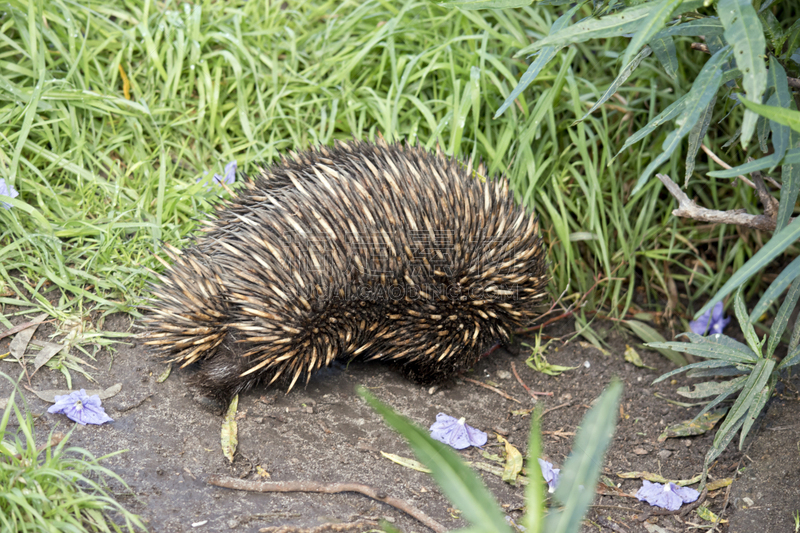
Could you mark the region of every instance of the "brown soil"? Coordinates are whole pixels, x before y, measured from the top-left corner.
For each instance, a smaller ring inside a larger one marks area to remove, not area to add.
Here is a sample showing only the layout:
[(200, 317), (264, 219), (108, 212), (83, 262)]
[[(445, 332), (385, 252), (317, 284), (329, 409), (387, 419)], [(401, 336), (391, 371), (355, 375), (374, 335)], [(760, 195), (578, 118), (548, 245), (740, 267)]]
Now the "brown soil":
[[(409, 382), (383, 364), (356, 364), (327, 370), (315, 376), (308, 386), (285, 394), (281, 390), (261, 388), (239, 397), (239, 448), (232, 466), (220, 451), (220, 418), (201, 409), (184, 383), (189, 371), (176, 371), (163, 383), (155, 382), (166, 366), (148, 357), (140, 345), (121, 345), (112, 358), (102, 351), (92, 374), (98, 385), (73, 372), (73, 388), (103, 388), (121, 382), (123, 391), (103, 403), (114, 422), (101, 426), (76, 427), (69, 442), (99, 455), (127, 449), (104, 463), (126, 480), (134, 493), (117, 495), (128, 508), (144, 517), (154, 532), (211, 531), (255, 531), (268, 526), (308, 527), (369, 518), (386, 518), (404, 532), (429, 530), (399, 510), (357, 494), (264, 494), (239, 492), (211, 486), (205, 482), (212, 474), (258, 479), (257, 466), (267, 472), (271, 481), (353, 482), (373, 486), (418, 508), (451, 529), (467, 526), (428, 475), (388, 461), (380, 451), (413, 458), (408, 446), (354, 392), (359, 383), (369, 388), (377, 397), (421, 426), (429, 427), (439, 412), (466, 418), (467, 423), (490, 433), (488, 452), (502, 454), (494, 432), (501, 433), (525, 454), (531, 415), (514, 415), (512, 411), (532, 408), (532, 399), (509, 371), (513, 362), (521, 378), (532, 390), (552, 392), (554, 396), (542, 398), (547, 408), (570, 404), (548, 412), (542, 419), (544, 456), (560, 467), (571, 449), (574, 431), (588, 408), (615, 375), (625, 383), (620, 419), (603, 471), (626, 494), (635, 494), (642, 481), (618, 478), (619, 472), (650, 471), (672, 479), (687, 479), (701, 472), (704, 454), (710, 446), (713, 435), (656, 441), (665, 426), (693, 417), (699, 408), (683, 408), (655, 397), (655, 393), (685, 402), (674, 390), (693, 381), (682, 376), (651, 386), (652, 380), (673, 366), (658, 354), (637, 348), (645, 363), (657, 370), (636, 367), (623, 361), (624, 345), (638, 342), (612, 330), (608, 337), (611, 355), (577, 344), (551, 345), (547, 357), (550, 363), (578, 367), (556, 378), (535, 372), (524, 363), (530, 349), (515, 346), (518, 356), (502, 349), (481, 361), (466, 377), (494, 384), (520, 403), (459, 378), (432, 391)], [(709, 493), (706, 505), (717, 514), (727, 502), (724, 519), (732, 521), (717, 531), (793, 531), (792, 512), (799, 510), (798, 397), (794, 388), (771, 406), (763, 428), (754, 430), (755, 441), (747, 457), (731, 446), (711, 468), (710, 479), (734, 477), (740, 464), (747, 467), (731, 487)], [(651, 517), (646, 524), (638, 520), (652, 507), (631, 497), (598, 494), (583, 531), (690, 531), (697, 525), (710, 526), (696, 515)], [(491, 473), (478, 473), (511, 518), (519, 518), (524, 502), (524, 488), (508, 485)], [(26, 391), (29, 407), (39, 416), (37, 427), (41, 435), (57, 426), (62, 432), (74, 425), (64, 415), (46, 414), (48, 404)], [(39, 390), (67, 388), (63, 376), (44, 368), (31, 379), (32, 388)], [(105, 322), (105, 330), (130, 331), (130, 318), (118, 314)], [(460, 453), (467, 460), (488, 463), (475, 448)], [(563, 336), (572, 330), (569, 324), (557, 324), (546, 333)], [(8, 375), (18, 376), (20, 366), (5, 361), (0, 367)], [(45, 339), (51, 330), (42, 325), (33, 339)], [(8, 396), (10, 384), (1, 380), (0, 398)], [(0, 340), (0, 353), (6, 353), (10, 338)]]

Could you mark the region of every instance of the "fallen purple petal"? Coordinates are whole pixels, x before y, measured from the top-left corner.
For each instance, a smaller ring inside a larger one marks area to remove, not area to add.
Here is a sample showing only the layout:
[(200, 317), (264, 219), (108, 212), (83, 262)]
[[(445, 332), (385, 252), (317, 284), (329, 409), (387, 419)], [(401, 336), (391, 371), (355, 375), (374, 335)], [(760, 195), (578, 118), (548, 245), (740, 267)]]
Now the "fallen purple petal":
[(101, 402), (98, 395), (88, 396), (84, 389), (73, 392), (67, 395), (55, 396), (55, 404), (48, 409), (48, 413), (57, 413), (66, 415), (70, 419), (83, 425), (90, 424), (102, 424), (106, 422), (113, 421), (105, 412), (101, 406)]
[(689, 325), (691, 331), (696, 334), (705, 336), (707, 332), (711, 335), (716, 334), (721, 334), (732, 318), (724, 316), (724, 306), (722, 302), (718, 302), (713, 308), (702, 315), (696, 320), (690, 322)]
[[(237, 162), (234, 160), (225, 165), (224, 175), (214, 174), (210, 181), (215, 184), (218, 185), (222, 184), (231, 185), (235, 183), (237, 167)], [(197, 178), (196, 183), (207, 180), (208, 171), (204, 171), (204, 177)], [(210, 185), (206, 187), (207, 191), (213, 189)]]
[(235, 181), (237, 167), (237, 163), (235, 160), (226, 164), (224, 171), (224, 176), (221, 176), (215, 173), (213, 178), (216, 183), (224, 183), (231, 186)]
[(470, 446), (481, 446), (485, 445), (488, 439), (487, 434), (466, 424), (464, 418), (457, 419), (442, 413), (438, 413), (436, 422), (430, 427), (431, 437), (456, 449), (464, 449)]
[(543, 476), (548, 485), (548, 492), (551, 493), (555, 492), (559, 482), (559, 475), (560, 469), (554, 469), (552, 464), (538, 457), (538, 462), (540, 466)]
[(696, 501), (700, 493), (696, 490), (691, 488), (678, 486), (673, 483), (668, 483), (664, 485), (643, 480), (643, 485), (636, 494), (637, 498), (641, 501), (646, 501), (652, 506), (657, 506), (670, 511), (675, 511), (679, 509), (683, 503), (688, 503)]
[[(5, 179), (0, 178), (0, 196), (6, 196), (12, 198), (18, 197), (19, 193), (14, 188), (6, 183)], [(0, 202), (0, 205), (5, 209), (11, 209), (12, 205), (8, 203), (4, 202)]]
[(726, 326), (731, 321), (731, 317), (724, 318), (724, 307), (722, 302), (718, 302), (714, 307), (712, 311), (710, 331), (709, 335), (721, 334)]

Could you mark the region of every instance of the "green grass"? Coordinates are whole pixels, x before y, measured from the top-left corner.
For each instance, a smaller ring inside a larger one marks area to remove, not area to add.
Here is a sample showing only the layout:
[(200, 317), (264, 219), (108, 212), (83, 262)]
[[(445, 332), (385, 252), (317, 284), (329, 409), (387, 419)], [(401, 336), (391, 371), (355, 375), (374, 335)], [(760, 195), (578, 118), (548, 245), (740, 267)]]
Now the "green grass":
[[(146, 267), (159, 268), (153, 257), (162, 241), (181, 246), (217, 195), (195, 181), (234, 158), (245, 171), (255, 162), (274, 160), (280, 153), (338, 139), (373, 139), (379, 132), (389, 139), (406, 139), (462, 156), (484, 158), (492, 172), (505, 172), (520, 200), (539, 211), (551, 252), (554, 294), (570, 285), (571, 299), (591, 288), (597, 275), (606, 278), (584, 309), (605, 309), (616, 317), (630, 310), (660, 311), (672, 281), (688, 286), (675, 312), (685, 317), (711, 296), (730, 274), (750, 257), (766, 237), (732, 228), (703, 226), (671, 217), (673, 202), (655, 179), (632, 198), (628, 194), (642, 169), (658, 153), (665, 134), (660, 131), (613, 159), (625, 139), (685, 91), (650, 59), (626, 82), (613, 106), (606, 105), (578, 125), (572, 123), (592, 106), (616, 75), (621, 41), (591, 42), (565, 50), (499, 119), (492, 118), (528, 64), (512, 55), (547, 32), (557, 13), (551, 8), (525, 8), (503, 11), (457, 11), (428, 2), (365, 1), (288, 2), (209, 3), (86, 1), (23, 2), (12, 0), (0, 19), (0, 176), (21, 192), (10, 210), (0, 210), (0, 305), (36, 306), (63, 320), (118, 311), (132, 312), (146, 291)], [(705, 207), (759, 209), (751, 192), (701, 176), (716, 167), (700, 157), (690, 191)], [(692, 80), (705, 59), (677, 39), (682, 77)], [(705, 137), (713, 150), (737, 165), (743, 156), (736, 150), (727, 155), (712, 135), (731, 134), (740, 117)], [(676, 154), (667, 169), (675, 179), (683, 175), (682, 154)]]
[[(8, 380), (13, 386), (11, 395), (6, 399), (0, 420), (0, 531), (7, 532), (29, 531), (34, 532), (81, 532), (140, 531), (145, 529), (139, 517), (132, 514), (119, 504), (108, 490), (107, 481), (114, 481), (128, 491), (127, 486), (120, 477), (99, 464), (110, 456), (96, 458), (88, 451), (78, 448), (66, 447), (70, 434), (58, 441), (52, 432), (47, 438), (48, 444), (37, 443), (34, 434), (34, 420), (23, 399), (20, 403), (17, 399), (19, 391), (13, 380), (0, 372), (0, 379)], [(16, 421), (16, 432), (11, 429), (12, 414)]]

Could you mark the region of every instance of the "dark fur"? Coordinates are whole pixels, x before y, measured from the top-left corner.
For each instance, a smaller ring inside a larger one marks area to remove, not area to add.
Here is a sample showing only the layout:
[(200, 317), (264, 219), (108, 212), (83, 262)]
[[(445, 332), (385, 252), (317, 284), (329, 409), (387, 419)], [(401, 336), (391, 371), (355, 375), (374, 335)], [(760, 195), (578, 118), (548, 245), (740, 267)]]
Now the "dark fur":
[(545, 253), (535, 217), (516, 205), (505, 180), (482, 183), (465, 164), (418, 147), (355, 142), (304, 152), (262, 171), (237, 196), (222, 205), (196, 242), (182, 252), (167, 251), (173, 261), (154, 286), (147, 343), (173, 361), (201, 366), (193, 381), (208, 395), (225, 400), (257, 383), (289, 378), (290, 385), (337, 359), (359, 358), (392, 360), (413, 380), (426, 383), (440, 381), (471, 367), (496, 340), (507, 340), (512, 328), (530, 323), (541, 300), (547, 277)]

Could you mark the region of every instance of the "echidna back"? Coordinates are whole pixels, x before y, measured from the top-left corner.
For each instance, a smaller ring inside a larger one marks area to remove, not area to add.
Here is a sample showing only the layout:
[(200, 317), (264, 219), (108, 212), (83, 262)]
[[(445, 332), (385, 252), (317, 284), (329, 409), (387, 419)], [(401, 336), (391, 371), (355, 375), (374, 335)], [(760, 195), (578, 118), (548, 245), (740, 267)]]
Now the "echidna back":
[(423, 382), (438, 381), (471, 366), (494, 341), (507, 339), (512, 328), (532, 321), (547, 278), (545, 257), (535, 217), (516, 205), (505, 180), (482, 182), (461, 162), (429, 153), (421, 148), (357, 142), (301, 153), (294, 161), (268, 167), (235, 198), (224, 204), (201, 238), (178, 257), (154, 290), (157, 302), (150, 323), (153, 332), (150, 342), (171, 358), (185, 363), (201, 361), (197, 382), (208, 393), (225, 398), (262, 380), (290, 379), (290, 387), (336, 359), (356, 357), (394, 361), (412, 378)]

